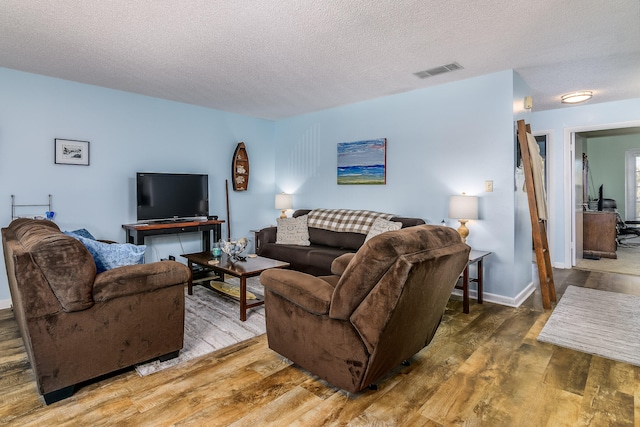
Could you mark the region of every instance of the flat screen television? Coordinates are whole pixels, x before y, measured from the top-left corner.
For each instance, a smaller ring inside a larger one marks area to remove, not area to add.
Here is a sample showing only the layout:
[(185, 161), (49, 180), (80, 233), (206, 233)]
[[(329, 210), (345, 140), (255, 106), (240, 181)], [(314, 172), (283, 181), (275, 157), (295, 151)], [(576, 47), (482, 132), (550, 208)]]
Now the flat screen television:
[(208, 175), (202, 174), (149, 173), (145, 172), (137, 172), (136, 178), (137, 218), (138, 222), (196, 219), (206, 219), (209, 213)]
[(602, 211), (603, 209), (603, 204), (604, 200), (603, 195), (603, 185), (600, 185), (598, 192), (598, 208), (597, 206), (598, 211)]

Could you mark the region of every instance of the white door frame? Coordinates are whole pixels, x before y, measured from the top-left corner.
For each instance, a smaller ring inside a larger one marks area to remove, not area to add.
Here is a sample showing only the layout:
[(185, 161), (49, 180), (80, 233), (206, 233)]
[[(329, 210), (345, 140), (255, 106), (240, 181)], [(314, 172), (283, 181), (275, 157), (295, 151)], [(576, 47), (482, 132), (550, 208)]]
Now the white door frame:
[(573, 153), (575, 146), (574, 134), (584, 132), (625, 128), (640, 126), (640, 120), (633, 121), (574, 127), (564, 129), (564, 193), (564, 233), (565, 241), (564, 256), (566, 269), (576, 265), (576, 249), (572, 237), (574, 233), (575, 223), (574, 207), (575, 205), (575, 188), (574, 177), (575, 175)]
[[(636, 207), (637, 199), (635, 194), (636, 184), (635, 175), (636, 165), (636, 157), (640, 156), (640, 148), (626, 149), (625, 156), (625, 220), (637, 220)], [(631, 205), (633, 208), (629, 209)]]
[(546, 150), (545, 165), (546, 171), (544, 179), (546, 184), (546, 196), (548, 220), (546, 225), (547, 241), (549, 245), (552, 245), (554, 241), (554, 231), (555, 219), (553, 214), (555, 207), (554, 197), (552, 197), (557, 186), (551, 178), (553, 169), (556, 166), (551, 154), (555, 148), (555, 144), (556, 144), (553, 130), (549, 129), (550, 130), (540, 130), (532, 133), (533, 137), (546, 135)]

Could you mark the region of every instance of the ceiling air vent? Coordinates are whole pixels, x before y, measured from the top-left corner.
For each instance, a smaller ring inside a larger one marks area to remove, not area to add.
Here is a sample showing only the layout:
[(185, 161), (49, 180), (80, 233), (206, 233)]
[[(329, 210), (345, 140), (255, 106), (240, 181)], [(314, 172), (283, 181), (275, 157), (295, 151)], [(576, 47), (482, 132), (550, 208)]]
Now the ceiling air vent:
[(413, 74), (422, 79), (441, 74), (464, 68), (459, 64), (455, 62), (453, 63), (437, 67), (415, 73)]

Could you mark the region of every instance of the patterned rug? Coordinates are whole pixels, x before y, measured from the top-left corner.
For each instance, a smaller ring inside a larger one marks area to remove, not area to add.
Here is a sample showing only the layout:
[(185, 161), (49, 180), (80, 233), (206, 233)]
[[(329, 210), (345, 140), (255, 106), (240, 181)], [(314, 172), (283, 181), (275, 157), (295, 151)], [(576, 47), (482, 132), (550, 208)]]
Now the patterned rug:
[(614, 360), (640, 366), (640, 296), (616, 293), (573, 286), (569, 286), (560, 300), (546, 324), (538, 336), (538, 341), (545, 342)]
[[(185, 287), (185, 323), (184, 346), (178, 357), (164, 362), (154, 361), (136, 366), (136, 370), (141, 377), (179, 364), (265, 333), (264, 306), (248, 309), (246, 322), (240, 322), (239, 317), (239, 301), (229, 296), (226, 296), (200, 285), (193, 287), (193, 295), (188, 295)], [(247, 289), (262, 296), (263, 292), (258, 277), (247, 279)], [(238, 285), (239, 279), (227, 277), (226, 282)]]

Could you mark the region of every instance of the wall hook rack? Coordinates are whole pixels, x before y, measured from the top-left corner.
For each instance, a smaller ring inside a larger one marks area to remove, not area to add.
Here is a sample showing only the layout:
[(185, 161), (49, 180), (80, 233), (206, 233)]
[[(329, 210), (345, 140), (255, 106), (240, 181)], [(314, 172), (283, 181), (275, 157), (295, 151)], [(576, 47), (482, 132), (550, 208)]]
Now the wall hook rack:
[[(52, 209), (52, 196), (50, 193), (48, 196), (48, 203), (44, 204), (19, 204), (15, 203), (15, 195), (11, 195), (11, 216), (12, 220), (22, 217), (28, 217), (32, 218), (39, 217), (50, 219), (54, 219), (53, 218), (54, 213)], [(36, 215), (31, 214), (29, 215), (18, 215), (16, 212), (17, 209), (28, 208), (33, 208), (35, 207), (45, 207), (48, 209), (44, 214)]]

